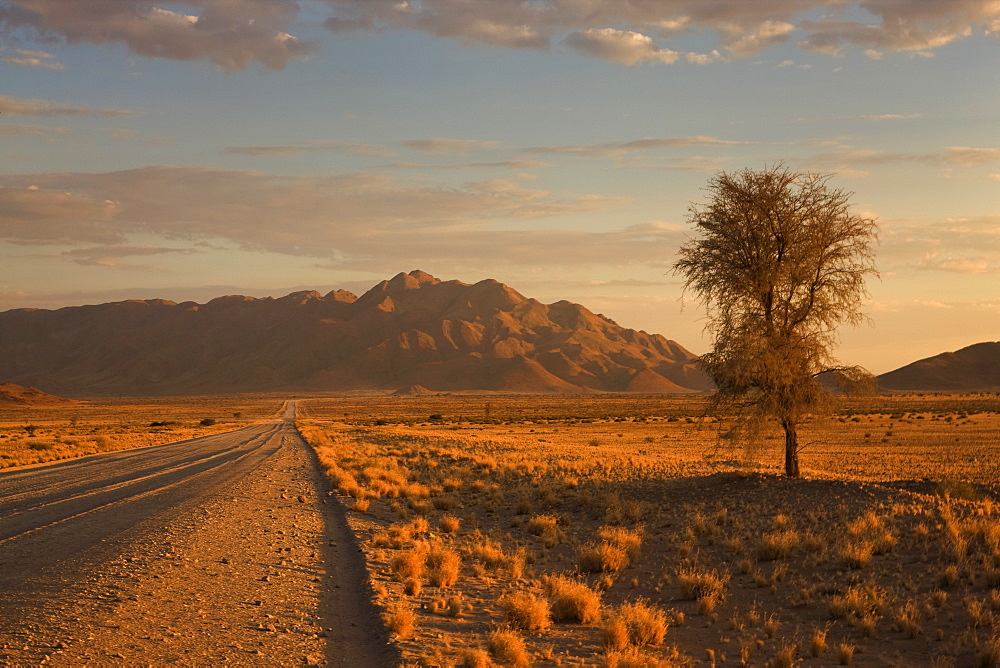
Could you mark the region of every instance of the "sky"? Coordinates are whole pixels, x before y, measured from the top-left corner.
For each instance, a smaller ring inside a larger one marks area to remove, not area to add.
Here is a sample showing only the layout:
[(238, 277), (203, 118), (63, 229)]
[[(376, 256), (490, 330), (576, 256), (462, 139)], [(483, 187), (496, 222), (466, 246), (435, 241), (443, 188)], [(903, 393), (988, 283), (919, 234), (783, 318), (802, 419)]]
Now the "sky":
[(683, 280), (671, 272), (679, 248), (691, 234), (690, 207), (705, 204), (707, 183), (717, 172), (773, 166), (831, 175), (829, 185), (851, 193), (855, 212), (879, 220), (878, 279), (869, 281), (868, 324), (841, 331), (838, 359), (882, 373), (922, 358), (1000, 337), (1000, 3), (995, 0), (486, 0), (0, 0), (0, 309), (60, 307), (138, 298), (205, 301), (224, 294), (279, 296), (300, 289), (347, 289), (360, 294), (384, 278), (415, 269), (470, 283), (492, 277), (539, 301), (572, 300), (632, 328), (665, 335), (698, 354), (710, 348), (701, 306), (683, 296)]

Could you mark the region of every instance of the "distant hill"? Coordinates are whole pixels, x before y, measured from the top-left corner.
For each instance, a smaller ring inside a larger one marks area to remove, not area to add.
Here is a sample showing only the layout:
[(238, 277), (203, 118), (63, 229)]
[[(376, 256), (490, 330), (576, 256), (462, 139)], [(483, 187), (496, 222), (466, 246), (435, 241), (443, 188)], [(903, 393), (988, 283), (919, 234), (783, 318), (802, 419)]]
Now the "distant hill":
[(74, 401), (46, 393), (34, 387), (27, 387), (8, 382), (0, 384), (0, 407), (5, 406), (12, 407), (61, 405), (79, 403)]
[(972, 345), (954, 352), (948, 352), (917, 361), (878, 377), (879, 385), (882, 389), (921, 391), (1000, 391), (1000, 342), (985, 342)]
[(441, 280), (417, 270), (380, 283), (359, 297), (340, 289), (324, 295), (314, 291), (297, 292), (278, 299), (226, 295), (202, 304), (154, 300), (135, 300), (54, 310), (20, 309), (0, 312), (0, 378), (72, 396), (180, 394), (283, 390), (343, 391), (369, 389), (394, 391), (419, 386), (425, 391), (585, 392), (590, 391), (695, 392), (711, 388), (710, 380), (694, 364), (695, 355), (662, 336), (625, 328), (568, 300), (543, 305), (490, 278), (474, 284)]

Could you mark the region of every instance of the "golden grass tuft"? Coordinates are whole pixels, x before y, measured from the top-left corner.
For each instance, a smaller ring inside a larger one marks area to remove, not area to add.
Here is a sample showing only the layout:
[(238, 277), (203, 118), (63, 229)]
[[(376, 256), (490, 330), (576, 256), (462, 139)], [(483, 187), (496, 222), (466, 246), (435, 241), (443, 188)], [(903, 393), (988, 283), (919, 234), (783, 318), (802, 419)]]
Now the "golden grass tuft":
[(415, 630), (416, 624), (416, 614), (412, 607), (408, 607), (401, 603), (397, 603), (389, 606), (383, 614), (383, 620), (388, 630), (400, 638), (407, 638), (411, 636)]
[(642, 599), (620, 605), (608, 616), (603, 627), (604, 647), (613, 650), (623, 650), (627, 645), (642, 646), (647, 645), (658, 646), (662, 643), (668, 628), (667, 615), (663, 610), (650, 605)]
[(553, 575), (543, 578), (543, 585), (550, 601), (552, 619), (557, 622), (566, 622), (582, 624), (592, 624), (600, 619), (600, 595), (584, 583), (562, 575)]
[(491, 632), (488, 637), (488, 650), (495, 660), (503, 664), (513, 666), (517, 668), (527, 668), (531, 663), (531, 656), (521, 635), (512, 629), (498, 629)]
[(451, 587), (458, 581), (461, 565), (461, 557), (457, 552), (441, 545), (434, 545), (426, 554), (425, 562), (427, 569), (427, 576), (429, 584), (434, 587)]
[(549, 601), (545, 598), (530, 592), (522, 591), (504, 593), (498, 602), (507, 620), (513, 628), (525, 631), (543, 631), (551, 627), (551, 609)]

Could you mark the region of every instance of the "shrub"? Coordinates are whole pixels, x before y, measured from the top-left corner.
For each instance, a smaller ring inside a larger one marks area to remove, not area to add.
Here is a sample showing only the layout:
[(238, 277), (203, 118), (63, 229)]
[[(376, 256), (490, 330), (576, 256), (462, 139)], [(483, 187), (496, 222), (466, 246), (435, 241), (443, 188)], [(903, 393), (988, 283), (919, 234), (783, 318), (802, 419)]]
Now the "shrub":
[(657, 655), (646, 653), (634, 647), (622, 652), (609, 652), (605, 659), (605, 668), (673, 668), (690, 665), (693, 663), (689, 657), (683, 655), (674, 648), (670, 648), (666, 651), (661, 651)]
[(390, 562), (389, 567), (394, 578), (398, 581), (404, 581), (412, 579), (420, 579), (424, 573), (426, 548), (424, 544), (419, 544), (408, 551), (395, 556)]
[(213, 418), (205, 418), (200, 421), (200, 426), (213, 426), (217, 424), (216, 420)]
[[(622, 629), (624, 629), (628, 643), (636, 646), (649, 645), (657, 646), (662, 643), (668, 627), (667, 617), (664, 611), (648, 604), (645, 600), (640, 599), (633, 602), (621, 604), (615, 612), (605, 627), (605, 643), (607, 647), (607, 639), (619, 637)], [(623, 649), (622, 645), (609, 649)]]
[(428, 570), (428, 580), (432, 587), (449, 587), (457, 583), (461, 565), (461, 559), (458, 553), (442, 546), (436, 546), (427, 553), (426, 563)]
[(578, 570), (584, 573), (611, 572), (615, 573), (620, 571), (628, 565), (628, 555), (624, 550), (605, 542), (585, 545), (578, 549), (576, 563)]
[(521, 668), (525, 668), (530, 665), (531, 656), (527, 650), (524, 640), (516, 631), (508, 629), (497, 629), (489, 634), (488, 643), (489, 652), (499, 662)]
[(388, 630), (401, 638), (406, 638), (413, 634), (415, 627), (416, 615), (413, 609), (397, 603), (396, 605), (386, 610), (383, 614), (383, 620)]
[(460, 653), (458, 657), (457, 665), (463, 668), (489, 668), (491, 665), (489, 654), (485, 649), (479, 648), (467, 648)]
[(544, 577), (543, 583), (551, 604), (551, 614), (554, 621), (559, 622), (570, 622), (584, 624), (590, 624), (599, 620), (600, 608), (600, 595), (582, 582), (560, 575)]
[(793, 530), (784, 530), (767, 533), (762, 536), (757, 549), (759, 558), (766, 561), (771, 561), (786, 558), (791, 555), (793, 550), (799, 541), (799, 535), (797, 531)]
[(36, 441), (28, 443), (28, 448), (34, 451), (52, 451), (56, 449), (56, 444), (52, 442), (48, 441)]
[(529, 520), (527, 527), (529, 533), (540, 538), (546, 547), (552, 547), (562, 542), (564, 538), (563, 534), (558, 525), (559, 521), (557, 517), (550, 515), (536, 515)]
[(549, 628), (551, 624), (551, 609), (549, 601), (542, 597), (529, 592), (508, 592), (499, 599), (499, 604), (503, 611), (508, 622), (515, 628), (526, 631), (543, 631)]

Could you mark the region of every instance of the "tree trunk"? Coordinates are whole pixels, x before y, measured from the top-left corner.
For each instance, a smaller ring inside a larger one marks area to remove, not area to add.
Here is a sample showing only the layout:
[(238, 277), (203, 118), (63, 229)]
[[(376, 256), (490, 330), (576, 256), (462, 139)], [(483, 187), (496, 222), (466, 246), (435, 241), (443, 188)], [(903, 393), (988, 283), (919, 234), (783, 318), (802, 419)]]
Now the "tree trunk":
[(785, 432), (785, 476), (798, 478), (800, 475), (798, 454), (797, 431), (797, 426), (795, 422), (789, 419), (782, 420), (782, 425)]

